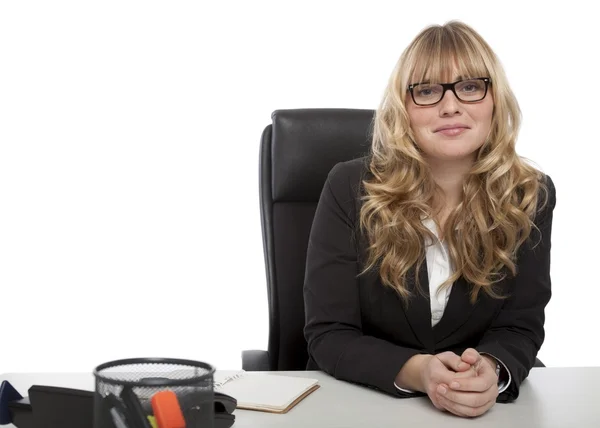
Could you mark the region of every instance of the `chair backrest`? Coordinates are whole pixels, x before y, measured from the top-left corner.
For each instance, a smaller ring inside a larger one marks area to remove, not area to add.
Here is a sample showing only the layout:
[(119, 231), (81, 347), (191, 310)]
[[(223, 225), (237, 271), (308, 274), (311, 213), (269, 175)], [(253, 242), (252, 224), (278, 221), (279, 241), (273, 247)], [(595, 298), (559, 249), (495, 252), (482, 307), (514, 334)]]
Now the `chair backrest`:
[(270, 370), (304, 370), (308, 361), (307, 344), (303, 335), (305, 320), (303, 292), (307, 244), (318, 200), (328, 174), (335, 164), (367, 155), (370, 149), (374, 111), (358, 109), (299, 109), (295, 110), (277, 110), (272, 115), (272, 123), (265, 128), (262, 135), (260, 154), (260, 206), (269, 303), (269, 334), (268, 349)]

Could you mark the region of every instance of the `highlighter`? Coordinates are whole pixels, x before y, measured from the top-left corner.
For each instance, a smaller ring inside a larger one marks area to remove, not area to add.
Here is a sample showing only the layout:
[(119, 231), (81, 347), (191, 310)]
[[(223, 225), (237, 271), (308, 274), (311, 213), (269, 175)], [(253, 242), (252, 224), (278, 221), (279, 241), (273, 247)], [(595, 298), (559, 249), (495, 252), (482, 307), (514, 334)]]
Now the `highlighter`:
[(152, 428), (159, 428), (154, 417), (155, 416), (147, 416), (147, 419), (150, 424)]
[(156, 422), (159, 428), (185, 428), (186, 426), (185, 420), (176, 395), (173, 391), (165, 390), (154, 394), (151, 399), (151, 404)]

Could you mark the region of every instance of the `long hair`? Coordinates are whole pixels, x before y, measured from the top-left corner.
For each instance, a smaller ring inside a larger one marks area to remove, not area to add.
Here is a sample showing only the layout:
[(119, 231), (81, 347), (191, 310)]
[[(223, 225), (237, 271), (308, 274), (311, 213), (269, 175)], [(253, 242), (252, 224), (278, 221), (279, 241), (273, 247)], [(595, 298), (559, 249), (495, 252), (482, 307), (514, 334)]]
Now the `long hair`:
[[(461, 202), (448, 214), (442, 233), (447, 243), (454, 274), (441, 285), (447, 287), (462, 276), (472, 285), (471, 301), (475, 302), (481, 289), (493, 298), (503, 298), (494, 289), (494, 284), (506, 278), (507, 274), (516, 275), (516, 256), (519, 248), (531, 234), (541, 188), (547, 194), (543, 174), (515, 153), (515, 145), (521, 121), (521, 112), (501, 65), (495, 54), (482, 37), (470, 27), (458, 21), (451, 21), (442, 26), (436, 25), (425, 28), (402, 53), (390, 78), (382, 100), (374, 118), (372, 150), (368, 167), (370, 174), (363, 182), (364, 198), (360, 214), (360, 227), (369, 239), (368, 256), (363, 273), (376, 267), (384, 285), (394, 288), (405, 301), (413, 293), (407, 288), (406, 275), (414, 265), (418, 271), (425, 258), (425, 243), (434, 239), (434, 235), (422, 223), (422, 219), (435, 217), (432, 211), (434, 195), (441, 190), (432, 179), (429, 168), (415, 143), (406, 107), (408, 85), (417, 81), (449, 82), (454, 71), (463, 76), (492, 78), (487, 96), (493, 95), (494, 107), (489, 135), (476, 154), (476, 159), (463, 184)], [(417, 289), (422, 290), (416, 274)]]

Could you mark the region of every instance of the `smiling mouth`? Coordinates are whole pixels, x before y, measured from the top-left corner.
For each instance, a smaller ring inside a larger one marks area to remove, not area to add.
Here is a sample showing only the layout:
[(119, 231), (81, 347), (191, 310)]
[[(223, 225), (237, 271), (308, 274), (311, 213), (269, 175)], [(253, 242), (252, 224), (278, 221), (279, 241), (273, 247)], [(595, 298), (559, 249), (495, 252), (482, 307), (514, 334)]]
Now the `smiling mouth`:
[(459, 127), (457, 128), (453, 128), (443, 129), (436, 132), (437, 133), (442, 134), (446, 136), (456, 136), (461, 134), (469, 129), (470, 128)]

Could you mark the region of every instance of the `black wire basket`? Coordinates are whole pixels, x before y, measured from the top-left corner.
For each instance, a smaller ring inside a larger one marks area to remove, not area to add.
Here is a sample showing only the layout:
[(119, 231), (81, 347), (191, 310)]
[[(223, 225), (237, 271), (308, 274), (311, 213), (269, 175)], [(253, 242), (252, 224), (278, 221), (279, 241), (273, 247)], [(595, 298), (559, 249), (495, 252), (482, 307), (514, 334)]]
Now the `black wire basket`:
[(213, 381), (215, 368), (206, 363), (190, 360), (162, 358), (136, 358), (112, 361), (99, 365), (94, 371), (95, 382), (94, 413), (94, 428), (150, 428), (161, 426), (188, 428), (213, 428), (214, 416), (214, 396)]

